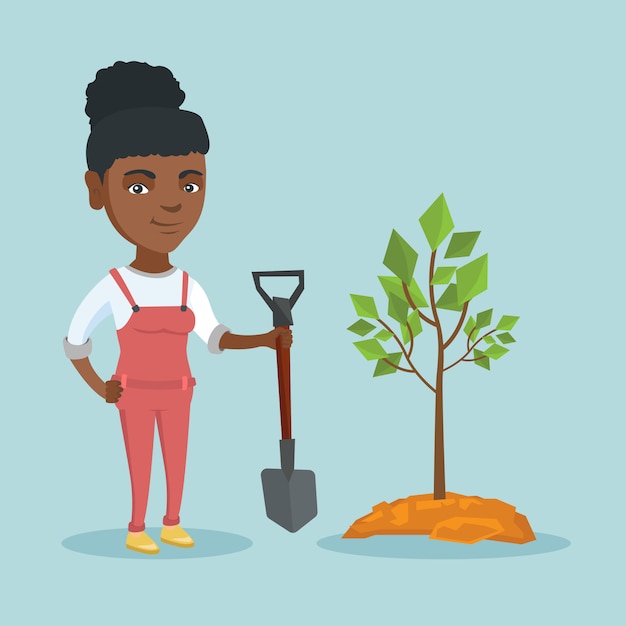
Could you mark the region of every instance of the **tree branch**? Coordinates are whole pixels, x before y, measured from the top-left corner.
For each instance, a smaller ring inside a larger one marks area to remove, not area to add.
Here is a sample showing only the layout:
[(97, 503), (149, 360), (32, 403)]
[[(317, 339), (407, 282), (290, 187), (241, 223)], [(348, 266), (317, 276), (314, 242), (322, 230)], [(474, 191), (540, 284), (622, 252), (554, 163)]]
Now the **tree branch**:
[(450, 337), (444, 344), (444, 350), (452, 343), (460, 331), (466, 316), (468, 308), (469, 302), (468, 300), (464, 304), (460, 319), (455, 329)]
[(436, 326), (436, 323), (427, 316), (420, 310), (419, 313), (419, 317), (424, 321), (429, 324), (433, 326)]
[(411, 327), (408, 321), (406, 325), (409, 332), (410, 338), (410, 344), (408, 352), (409, 358), (412, 354), (412, 353), (414, 346), (414, 335)]
[(418, 377), (431, 391), (435, 392), (435, 388), (425, 379), (415, 367), (410, 359), (410, 356), (407, 352), (403, 344), (396, 334), (382, 319), (378, 319), (379, 324), (389, 332), (391, 333), (394, 339), (397, 343), (411, 368), (411, 372), (415, 373)]
[[(413, 310), (417, 310), (417, 307), (414, 302), (410, 294), (409, 288), (408, 288), (407, 284), (403, 282), (403, 290), (407, 301)], [(436, 326), (435, 322), (425, 315), (422, 311), (418, 311), (419, 317), (424, 321), (432, 326)]]
[(469, 334), (468, 333), (467, 340), (467, 348), (468, 352), (471, 350), (470, 345), (471, 337), (474, 332), (475, 332), (476, 328), (476, 326), (474, 326)]
[(413, 310), (416, 310), (417, 308), (411, 296), (409, 291), (408, 286), (405, 282), (402, 282), (403, 288), (404, 293), (407, 300), (407, 301)]
[(388, 359), (384, 358), (383, 361), (397, 370), (409, 373), (413, 373), (413, 370), (401, 367), (400, 366), (395, 364)]
[[(475, 347), (486, 337), (496, 332), (497, 329), (493, 329), (482, 336), (475, 342), (470, 346), (466, 352), (462, 357), (452, 364), (444, 368), (444, 371), (448, 370), (455, 366), (459, 363), (463, 361), (469, 362), (470, 361), (479, 360), (477, 359), (465, 359)], [(478, 358), (483, 358), (482, 356)], [(469, 344), (469, 337), (468, 342)]]
[(435, 267), (436, 254), (437, 250), (436, 249), (432, 251), (430, 263), (429, 276), (429, 292), (432, 314), (433, 312), (433, 318), (432, 325), (436, 326), (439, 334), (440, 328), (440, 324), (436, 306), (435, 302), (434, 289), (434, 285), (432, 284), (432, 280), (434, 275)]

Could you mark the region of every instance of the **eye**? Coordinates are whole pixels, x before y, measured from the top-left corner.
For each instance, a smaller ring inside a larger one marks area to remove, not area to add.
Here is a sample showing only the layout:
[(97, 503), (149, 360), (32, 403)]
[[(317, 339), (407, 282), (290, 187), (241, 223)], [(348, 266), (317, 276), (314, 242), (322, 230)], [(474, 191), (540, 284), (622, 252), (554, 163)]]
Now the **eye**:
[(134, 195), (145, 194), (147, 194), (149, 190), (146, 186), (140, 183), (135, 183), (128, 188), (129, 192)]
[(183, 186), (183, 190), (188, 193), (193, 193), (198, 192), (200, 188), (198, 184), (192, 183), (187, 183)]

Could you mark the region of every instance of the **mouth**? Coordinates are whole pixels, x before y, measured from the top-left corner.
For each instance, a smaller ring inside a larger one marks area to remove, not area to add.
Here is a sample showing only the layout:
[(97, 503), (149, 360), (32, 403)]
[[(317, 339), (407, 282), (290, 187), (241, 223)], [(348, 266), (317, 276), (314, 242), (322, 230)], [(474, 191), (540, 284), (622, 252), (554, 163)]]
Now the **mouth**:
[[(182, 224), (182, 222), (172, 223), (164, 223), (158, 222), (153, 217), (150, 223), (158, 227), (163, 228), (172, 228)], [(170, 235), (168, 234), (176, 234), (180, 231), (177, 229), (173, 230), (160, 230), (160, 234)]]
[(163, 223), (157, 222), (153, 217), (150, 223), (161, 227), (171, 227), (180, 225), (183, 222), (173, 223)]

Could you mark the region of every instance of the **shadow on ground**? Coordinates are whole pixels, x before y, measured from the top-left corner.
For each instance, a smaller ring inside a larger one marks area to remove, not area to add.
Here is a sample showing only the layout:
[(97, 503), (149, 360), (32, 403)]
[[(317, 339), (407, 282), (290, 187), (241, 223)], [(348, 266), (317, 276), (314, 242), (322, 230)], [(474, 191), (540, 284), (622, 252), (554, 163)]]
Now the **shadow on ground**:
[(125, 545), (127, 529), (113, 529), (94, 531), (68, 537), (62, 541), (62, 545), (69, 550), (85, 554), (104, 557), (134, 559), (182, 559), (215, 557), (239, 552), (249, 548), (254, 544), (251, 540), (243, 536), (214, 530), (194, 529), (186, 529), (195, 541), (195, 546), (190, 549), (178, 548), (159, 542), (160, 528), (147, 528), (146, 532), (159, 544), (160, 552), (155, 555), (146, 555), (127, 549)]
[(363, 539), (342, 539), (341, 535), (329, 536), (318, 541), (317, 545), (326, 550), (359, 556), (416, 559), (480, 559), (520, 557), (547, 553), (564, 549), (570, 545), (570, 541), (560, 536), (537, 533), (535, 541), (520, 545), (502, 542), (482, 541), (471, 545), (445, 541), (432, 540), (427, 536), (406, 535), (388, 536), (375, 536)]

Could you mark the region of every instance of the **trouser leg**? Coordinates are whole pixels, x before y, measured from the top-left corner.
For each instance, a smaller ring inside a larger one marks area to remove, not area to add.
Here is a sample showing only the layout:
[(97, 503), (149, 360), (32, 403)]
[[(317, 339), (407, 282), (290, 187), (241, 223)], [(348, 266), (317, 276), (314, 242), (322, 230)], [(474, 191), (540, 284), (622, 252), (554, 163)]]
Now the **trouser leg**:
[(130, 475), (132, 496), (132, 517), (127, 529), (132, 532), (139, 532), (145, 530), (145, 518), (147, 506), (150, 481), (154, 435), (155, 411), (150, 409), (140, 408), (127, 407), (120, 410), (120, 415)]
[(167, 497), (166, 514), (163, 519), (163, 524), (167, 526), (175, 525), (180, 523), (179, 514), (182, 500), (185, 472), (188, 436), (191, 390), (187, 391), (178, 391), (169, 405), (169, 409), (157, 412), (157, 422), (164, 462), (167, 491)]

